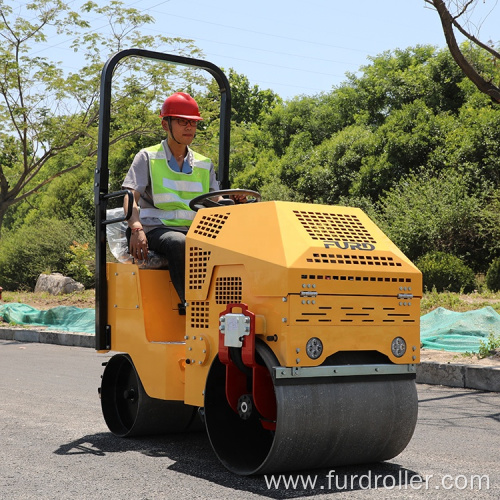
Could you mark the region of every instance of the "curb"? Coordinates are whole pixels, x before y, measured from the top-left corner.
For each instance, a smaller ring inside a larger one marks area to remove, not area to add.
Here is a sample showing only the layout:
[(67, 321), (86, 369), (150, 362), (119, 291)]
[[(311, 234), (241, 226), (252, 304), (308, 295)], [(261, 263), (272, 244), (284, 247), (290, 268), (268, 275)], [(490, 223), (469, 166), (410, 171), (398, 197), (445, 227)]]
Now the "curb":
[(67, 346), (95, 348), (95, 335), (91, 334), (67, 332), (56, 331), (41, 329), (42, 330), (18, 328), (0, 328), (0, 340), (8, 340), (20, 342), (27, 342), (53, 344)]
[(495, 392), (500, 392), (500, 367), (489, 366), (453, 364), (433, 362), (423, 362), (417, 365), (416, 382), (419, 383), (437, 385), (443, 385), (451, 387), (465, 388)]
[[(417, 383), (479, 390), (495, 392), (500, 392), (500, 367), (455, 364), (432, 362), (422, 362), (417, 365), (416, 378)], [(19, 328), (0, 328), (0, 340), (41, 343), (90, 348), (95, 348), (95, 336), (91, 334), (42, 330)]]

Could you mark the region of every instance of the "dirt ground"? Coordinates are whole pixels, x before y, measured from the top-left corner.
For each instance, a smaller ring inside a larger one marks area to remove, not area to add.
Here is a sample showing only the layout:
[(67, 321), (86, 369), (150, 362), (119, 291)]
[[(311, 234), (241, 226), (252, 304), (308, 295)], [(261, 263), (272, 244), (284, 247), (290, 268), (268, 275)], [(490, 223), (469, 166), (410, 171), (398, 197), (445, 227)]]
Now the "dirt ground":
[(425, 349), (421, 349), (421, 361), (429, 361), (447, 364), (471, 364), (485, 366), (496, 366), (500, 367), (500, 349), (496, 350), (495, 354), (484, 358), (480, 358), (476, 355), (458, 353), (439, 350)]

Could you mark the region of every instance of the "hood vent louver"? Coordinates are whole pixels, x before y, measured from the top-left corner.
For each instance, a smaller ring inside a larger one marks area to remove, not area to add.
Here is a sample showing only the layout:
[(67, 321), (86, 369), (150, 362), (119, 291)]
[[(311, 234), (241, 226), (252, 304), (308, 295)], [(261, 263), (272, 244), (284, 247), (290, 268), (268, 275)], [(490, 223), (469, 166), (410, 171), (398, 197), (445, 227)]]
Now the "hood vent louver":
[(313, 240), (328, 241), (334, 241), (375, 244), (376, 241), (356, 215), (327, 213), (294, 210), (293, 212), (309, 235)]

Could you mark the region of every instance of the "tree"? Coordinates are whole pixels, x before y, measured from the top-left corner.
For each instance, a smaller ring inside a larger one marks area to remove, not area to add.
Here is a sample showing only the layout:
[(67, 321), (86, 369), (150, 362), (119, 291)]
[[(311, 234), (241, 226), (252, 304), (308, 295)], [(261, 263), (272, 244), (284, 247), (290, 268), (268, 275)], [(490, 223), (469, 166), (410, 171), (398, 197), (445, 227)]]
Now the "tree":
[[(198, 54), (197, 50), (189, 40), (159, 36), (151, 37), (141, 35), (138, 28), (154, 21), (152, 17), (131, 8), (124, 8), (121, 2), (113, 0), (103, 8), (92, 2), (87, 2), (81, 7), (82, 14), (73, 11), (61, 0), (36, 0), (15, 11), (4, 0), (0, 0), (0, 119), (2, 126), (0, 133), (0, 230), (8, 209), (38, 192), (56, 178), (90, 164), (89, 159), (96, 154), (99, 86), (100, 72), (105, 61), (115, 52), (129, 46), (152, 49), (162, 46), (185, 55)], [(113, 111), (120, 121), (114, 123), (111, 145), (131, 135), (150, 133), (158, 125), (151, 122), (151, 108), (158, 105), (158, 95), (164, 96), (186, 73), (169, 65), (168, 69), (155, 67), (150, 63), (129, 58), (116, 69), (115, 79), (119, 84)], [(59, 63), (34, 54), (33, 48), (47, 40), (48, 33), (70, 38), (73, 51), (83, 53), (84, 65), (78, 72), (65, 74)], [(109, 30), (92, 30), (85, 16), (90, 14), (104, 17), (108, 23)], [(65, 161), (55, 161), (64, 156)], [(167, 71), (170, 78), (164, 78)], [(190, 79), (196, 83), (196, 76)]]
[[(375, 201), (401, 178), (411, 172), (428, 169), (430, 158), (434, 159), (433, 170), (439, 173), (446, 165), (444, 154), (439, 160), (433, 153), (439, 148), (443, 152), (448, 133), (460, 125), (456, 123), (458, 114), (471, 95), (479, 94), (456, 65), (447, 50), (439, 50), (428, 45), (383, 53), (370, 59), (372, 63), (362, 68), (362, 76), (350, 75), (348, 81), (328, 94), (299, 98), (276, 106), (262, 121), (261, 130), (267, 141), (262, 141), (279, 159), (275, 164), (275, 170), (281, 182), (297, 199), (330, 204), (338, 203), (342, 197), (347, 197)], [(261, 175), (259, 180), (275, 183), (276, 179)], [(483, 121), (490, 124), (494, 117), (488, 114)], [(477, 107), (484, 107), (486, 98), (482, 94), (483, 102), (477, 103)], [(489, 148), (492, 154), (495, 150), (493, 145)], [(470, 128), (478, 128), (475, 123)], [(467, 82), (468, 87), (461, 84)]]
[[(498, 64), (500, 60), (500, 53), (495, 49), (494, 45), (481, 42), (472, 32), (467, 30), (460, 21), (473, 11), (477, 0), (457, 0), (453, 1), (437, 0), (423, 0), (434, 7), (439, 15), (448, 47), (454, 59), (464, 73), (476, 86), (479, 90), (487, 95), (496, 103), (500, 103), (500, 94)], [(467, 57), (456, 40), (455, 29), (460, 33), (476, 47), (491, 57), (489, 63), (474, 50), (472, 54), (477, 57)], [(454, 12), (450, 11), (450, 6), (454, 6)]]
[(265, 90), (259, 88), (258, 85), (251, 85), (247, 77), (241, 74), (236, 73), (233, 69), (229, 69), (228, 78), (231, 87), (232, 105), (232, 119), (235, 123), (242, 124), (259, 123), (262, 115), (269, 112), (277, 104), (282, 101), (274, 92), (269, 89)]
[[(363, 157), (358, 174), (354, 181), (349, 193), (359, 196), (366, 196), (375, 201), (384, 191), (392, 187), (403, 177), (411, 172), (416, 172), (427, 169), (429, 158), (437, 147), (441, 146), (447, 136), (447, 132), (453, 125), (455, 120), (446, 113), (435, 113), (419, 98), (410, 103), (402, 105), (401, 109), (393, 109), (384, 122), (374, 132), (372, 141), (378, 145), (372, 149), (372, 153)], [(440, 165), (436, 165), (436, 170), (440, 170)]]
[[(286, 103), (278, 104), (263, 121), (263, 131), (268, 135), (270, 143), (274, 151), (278, 156), (282, 156), (293, 141), (295, 135), (303, 133), (308, 134), (314, 145), (317, 145), (347, 125), (352, 118), (352, 113), (355, 108), (350, 98), (349, 92), (343, 92), (341, 97), (337, 100), (335, 96), (321, 94), (313, 97), (298, 97)], [(345, 113), (344, 104), (349, 100), (349, 113)]]
[[(262, 142), (261, 123), (277, 105), (282, 102), (278, 95), (268, 89), (264, 90), (257, 85), (251, 85), (247, 77), (230, 68), (227, 75), (231, 92), (231, 125), (229, 178), (231, 187), (235, 179), (242, 170), (255, 164), (262, 149)], [(220, 92), (219, 88), (214, 80), (208, 84), (206, 91), (198, 93), (196, 98), (201, 109), (204, 120), (199, 124), (196, 139), (197, 145), (193, 144), (194, 149), (201, 152), (211, 158), (217, 168), (218, 162)], [(249, 188), (250, 185), (238, 183), (238, 187)]]

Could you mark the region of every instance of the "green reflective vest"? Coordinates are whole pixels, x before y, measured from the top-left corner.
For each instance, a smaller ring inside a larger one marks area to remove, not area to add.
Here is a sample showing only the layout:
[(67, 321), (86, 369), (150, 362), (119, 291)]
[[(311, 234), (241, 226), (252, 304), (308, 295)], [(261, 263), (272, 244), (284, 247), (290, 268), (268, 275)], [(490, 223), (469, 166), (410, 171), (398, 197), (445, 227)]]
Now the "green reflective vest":
[(157, 217), (167, 226), (190, 226), (195, 214), (189, 207), (189, 202), (197, 196), (209, 192), (210, 184), (210, 178), (211, 160), (189, 149), (189, 154), (193, 154), (192, 172), (188, 174), (173, 171), (168, 164), (163, 144), (159, 144), (145, 149), (148, 155), (149, 161), (150, 176), (152, 185), (153, 201), (156, 209), (145, 209), (140, 211), (143, 216), (153, 217)]

